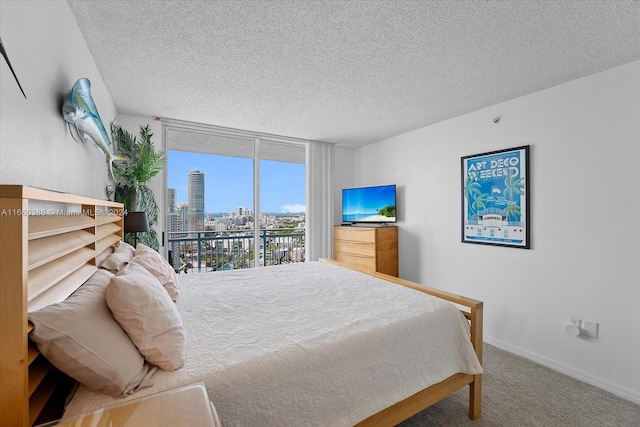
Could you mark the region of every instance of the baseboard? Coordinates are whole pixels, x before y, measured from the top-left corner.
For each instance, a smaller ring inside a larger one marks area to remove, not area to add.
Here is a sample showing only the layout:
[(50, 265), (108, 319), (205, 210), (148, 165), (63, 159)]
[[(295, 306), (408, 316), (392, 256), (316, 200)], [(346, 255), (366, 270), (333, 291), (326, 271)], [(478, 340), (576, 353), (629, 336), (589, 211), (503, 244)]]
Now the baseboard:
[(640, 393), (594, 376), (583, 371), (578, 370), (566, 365), (540, 355), (493, 338), (485, 335), (484, 341), (502, 350), (512, 353), (569, 376), (589, 384), (607, 391), (617, 396), (640, 405)]

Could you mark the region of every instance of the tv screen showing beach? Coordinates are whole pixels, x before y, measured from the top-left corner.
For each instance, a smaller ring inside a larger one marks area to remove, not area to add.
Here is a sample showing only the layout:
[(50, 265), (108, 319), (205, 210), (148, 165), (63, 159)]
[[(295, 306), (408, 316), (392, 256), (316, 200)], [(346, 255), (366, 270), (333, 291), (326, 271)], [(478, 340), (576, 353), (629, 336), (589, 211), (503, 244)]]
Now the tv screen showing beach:
[(396, 222), (396, 189), (395, 185), (387, 185), (383, 186), (342, 189), (342, 206), (343, 222), (368, 222), (375, 223)]

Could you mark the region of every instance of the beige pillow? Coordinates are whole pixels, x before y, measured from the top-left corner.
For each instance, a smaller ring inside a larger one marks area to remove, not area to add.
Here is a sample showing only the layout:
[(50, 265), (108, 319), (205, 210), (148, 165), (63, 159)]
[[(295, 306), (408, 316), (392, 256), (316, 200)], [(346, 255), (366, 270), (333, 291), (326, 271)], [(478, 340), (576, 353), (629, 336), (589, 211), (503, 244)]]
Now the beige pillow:
[(178, 299), (180, 293), (179, 289), (177, 276), (172, 266), (157, 252), (151, 248), (140, 243), (138, 243), (135, 250), (135, 260), (161, 282), (164, 287), (167, 291), (174, 302)]
[(118, 272), (124, 265), (126, 263), (131, 260), (135, 253), (135, 248), (123, 241), (120, 241), (115, 244), (113, 253), (107, 256), (100, 266), (100, 267), (109, 271), (114, 274)]
[(184, 328), (177, 308), (159, 281), (143, 267), (139, 265), (134, 259), (121, 270), (116, 276), (112, 278), (106, 292), (106, 301), (115, 318), (127, 333), (140, 352), (148, 362), (168, 371), (175, 370), (183, 365), (186, 345)]
[(131, 394), (139, 388), (153, 385), (151, 378), (157, 369), (145, 363), (143, 358), (127, 335), (113, 317), (106, 303), (105, 296), (106, 290), (113, 275), (105, 270), (98, 270), (77, 290), (64, 301), (28, 314), (34, 328), (30, 334), (32, 341), (36, 342), (41, 353), (58, 369), (93, 390), (99, 390), (114, 396)]

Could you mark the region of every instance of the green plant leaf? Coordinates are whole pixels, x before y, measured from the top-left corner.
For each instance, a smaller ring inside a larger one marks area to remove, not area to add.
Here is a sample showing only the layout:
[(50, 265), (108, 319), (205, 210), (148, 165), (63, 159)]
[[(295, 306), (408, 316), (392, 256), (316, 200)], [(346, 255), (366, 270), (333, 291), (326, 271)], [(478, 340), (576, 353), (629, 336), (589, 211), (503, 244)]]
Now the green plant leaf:
[[(112, 122), (111, 127), (112, 138), (115, 148), (115, 154), (127, 159), (116, 161), (113, 166), (115, 181), (106, 188), (107, 197), (112, 200), (123, 203), (126, 211), (146, 211), (151, 232), (143, 233), (138, 233), (138, 241), (156, 250), (159, 248), (157, 232), (151, 227), (157, 224), (159, 210), (153, 192), (146, 184), (166, 166), (166, 154), (162, 151), (156, 151), (151, 139), (153, 135), (148, 126), (140, 126), (140, 134), (138, 139), (118, 125)], [(133, 236), (125, 236), (125, 241), (131, 242)]]

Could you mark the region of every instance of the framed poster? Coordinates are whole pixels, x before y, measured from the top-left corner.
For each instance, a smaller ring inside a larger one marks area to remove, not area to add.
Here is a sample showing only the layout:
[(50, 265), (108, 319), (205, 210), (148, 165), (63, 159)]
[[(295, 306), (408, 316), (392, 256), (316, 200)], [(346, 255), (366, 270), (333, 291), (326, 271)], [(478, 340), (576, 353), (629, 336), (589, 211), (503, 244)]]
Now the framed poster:
[(529, 156), (529, 145), (520, 147), (461, 157), (462, 187), (462, 243), (484, 244), (530, 249)]

